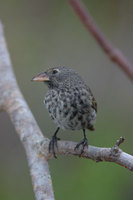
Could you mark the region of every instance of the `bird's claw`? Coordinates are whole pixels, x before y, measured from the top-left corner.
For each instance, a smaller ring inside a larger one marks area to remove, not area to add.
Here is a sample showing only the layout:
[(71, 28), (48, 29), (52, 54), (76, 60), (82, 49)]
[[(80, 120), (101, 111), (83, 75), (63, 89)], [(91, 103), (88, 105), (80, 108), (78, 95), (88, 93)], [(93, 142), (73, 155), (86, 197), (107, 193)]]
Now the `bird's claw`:
[(56, 158), (57, 158), (55, 151), (55, 147), (58, 148), (57, 141), (61, 139), (59, 138), (54, 135), (53, 137), (52, 135), (52, 137), (49, 144), (49, 153), (52, 153), (55, 159)]
[(75, 150), (79, 148), (81, 144), (82, 146), (81, 151), (79, 157), (81, 157), (81, 156), (84, 152), (85, 147), (89, 148), (88, 147), (88, 142), (87, 138), (85, 138), (80, 142), (78, 143), (74, 149)]

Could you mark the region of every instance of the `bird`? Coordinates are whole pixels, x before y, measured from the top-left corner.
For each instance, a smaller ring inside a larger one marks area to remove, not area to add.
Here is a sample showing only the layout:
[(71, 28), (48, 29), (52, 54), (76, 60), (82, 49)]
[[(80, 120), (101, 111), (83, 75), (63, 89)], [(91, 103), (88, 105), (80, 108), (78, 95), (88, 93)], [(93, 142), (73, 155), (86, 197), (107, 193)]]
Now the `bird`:
[(82, 129), (84, 138), (75, 146), (74, 150), (78, 149), (81, 145), (80, 157), (84, 152), (85, 148), (88, 148), (88, 140), (86, 134), (86, 128), (92, 131), (95, 130), (94, 125), (96, 121), (97, 109), (97, 103), (89, 87), (85, 82), (81, 76), (74, 70), (68, 67), (64, 66), (59, 66), (55, 67), (49, 68), (47, 70), (38, 74), (32, 78), (32, 81), (43, 82), (48, 86), (48, 90), (45, 97), (44, 103), (49, 112), (50, 116), (55, 123), (57, 127), (49, 143), (49, 152), (52, 153), (55, 158), (57, 158), (55, 151), (55, 148), (58, 148), (57, 141), (61, 139), (57, 137), (57, 134), (60, 129), (65, 130), (73, 130), (73, 131)]

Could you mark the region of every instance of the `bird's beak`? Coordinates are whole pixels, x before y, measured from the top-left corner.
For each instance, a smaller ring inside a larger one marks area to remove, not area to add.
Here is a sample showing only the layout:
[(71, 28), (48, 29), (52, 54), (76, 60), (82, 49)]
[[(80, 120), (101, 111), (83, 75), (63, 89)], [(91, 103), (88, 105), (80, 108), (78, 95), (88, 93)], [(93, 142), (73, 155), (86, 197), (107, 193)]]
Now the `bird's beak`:
[(42, 82), (49, 81), (50, 81), (49, 77), (45, 72), (41, 72), (43, 73), (40, 73), (34, 77), (33, 76), (32, 81)]

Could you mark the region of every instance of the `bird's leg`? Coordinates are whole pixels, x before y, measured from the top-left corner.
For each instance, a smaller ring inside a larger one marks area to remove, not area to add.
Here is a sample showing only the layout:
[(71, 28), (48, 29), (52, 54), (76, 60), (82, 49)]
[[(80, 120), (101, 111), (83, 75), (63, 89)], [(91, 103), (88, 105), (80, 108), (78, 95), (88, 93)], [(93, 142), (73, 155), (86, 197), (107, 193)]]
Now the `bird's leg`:
[(55, 132), (50, 141), (49, 146), (49, 153), (53, 152), (52, 153), (55, 158), (57, 158), (55, 152), (55, 145), (57, 149), (57, 141), (61, 139), (56, 136), (60, 128), (58, 127)]
[(76, 146), (74, 150), (78, 149), (80, 146), (81, 144), (82, 146), (80, 156), (81, 156), (84, 151), (85, 147), (88, 147), (88, 141), (86, 136), (85, 129), (83, 129), (84, 139), (76, 145)]

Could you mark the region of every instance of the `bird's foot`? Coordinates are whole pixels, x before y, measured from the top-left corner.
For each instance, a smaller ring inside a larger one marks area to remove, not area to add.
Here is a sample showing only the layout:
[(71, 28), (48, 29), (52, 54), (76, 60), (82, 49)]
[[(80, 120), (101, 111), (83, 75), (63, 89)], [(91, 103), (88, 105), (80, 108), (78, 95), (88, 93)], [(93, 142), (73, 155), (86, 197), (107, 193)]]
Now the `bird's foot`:
[(85, 138), (80, 142), (78, 143), (74, 149), (75, 150), (79, 148), (80, 146), (81, 145), (82, 145), (81, 152), (79, 156), (80, 158), (81, 156), (84, 152), (85, 147), (89, 148), (88, 147), (88, 142), (87, 138)]
[(57, 143), (58, 139), (59, 140), (61, 139), (55, 136), (57, 135), (53, 135), (50, 141), (49, 146), (49, 153), (52, 153), (55, 158), (57, 158), (55, 151), (55, 147), (58, 148)]

